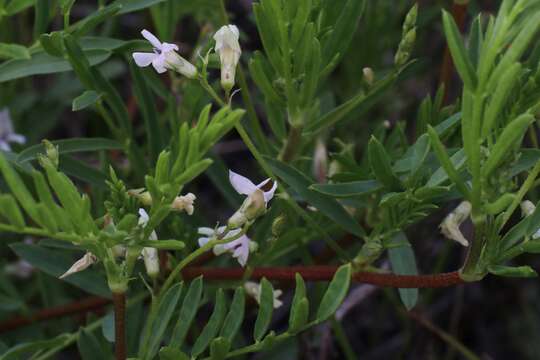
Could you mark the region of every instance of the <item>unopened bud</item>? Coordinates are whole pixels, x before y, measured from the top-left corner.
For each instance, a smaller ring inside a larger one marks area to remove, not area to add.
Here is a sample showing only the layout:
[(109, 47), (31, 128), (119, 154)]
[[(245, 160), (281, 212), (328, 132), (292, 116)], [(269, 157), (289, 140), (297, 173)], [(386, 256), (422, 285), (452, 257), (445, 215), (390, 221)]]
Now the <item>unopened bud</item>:
[(406, 16), (403, 25), (403, 34), (405, 34), (409, 32), (414, 26), (415, 28), (417, 18), (418, 10), (418, 4), (415, 4), (409, 11)]
[(280, 215), (273, 221), (271, 231), (273, 236), (277, 238), (278, 237), (282, 234), (285, 228), (287, 221), (285, 216), (284, 215)]
[(137, 198), (143, 205), (147, 206), (151, 206), (152, 204), (152, 198), (150, 193), (143, 188), (137, 188), (139, 189), (134, 189), (128, 190), (128, 194), (132, 196)]
[(536, 208), (534, 204), (530, 201), (528, 200), (524, 200), (526, 201), (521, 202), (520, 206), (522, 211), (522, 214), (524, 217), (529, 216), (534, 212)]
[(364, 81), (369, 85), (371, 86), (373, 84), (375, 76), (373, 71), (372, 68), (368, 67), (365, 67), (362, 69)]
[(47, 158), (51, 161), (55, 168), (58, 168), (59, 162), (59, 155), (58, 146), (57, 146), (53, 144), (49, 141), (45, 139), (42, 142), (45, 148)]

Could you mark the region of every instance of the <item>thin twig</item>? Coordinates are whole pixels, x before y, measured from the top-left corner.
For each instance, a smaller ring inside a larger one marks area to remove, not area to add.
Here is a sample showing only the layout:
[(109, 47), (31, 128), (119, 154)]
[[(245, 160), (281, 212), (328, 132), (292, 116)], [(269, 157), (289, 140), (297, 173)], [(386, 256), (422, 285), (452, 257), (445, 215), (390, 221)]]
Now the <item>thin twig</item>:
[(83, 300), (63, 305), (47, 308), (39, 311), (29, 316), (17, 316), (0, 323), (0, 333), (10, 331), (37, 322), (71, 315), (84, 313), (99, 309), (109, 304), (112, 300), (99, 297), (90, 297)]

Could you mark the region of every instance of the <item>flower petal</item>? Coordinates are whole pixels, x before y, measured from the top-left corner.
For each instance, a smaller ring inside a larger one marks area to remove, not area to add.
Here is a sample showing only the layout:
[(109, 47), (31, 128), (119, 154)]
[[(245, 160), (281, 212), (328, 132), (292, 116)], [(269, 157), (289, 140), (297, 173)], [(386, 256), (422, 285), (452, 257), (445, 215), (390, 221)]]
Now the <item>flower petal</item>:
[(150, 32), (145, 29), (141, 31), (142, 36), (152, 44), (154, 48), (161, 50), (162, 48), (162, 44), (157, 37)]
[(239, 194), (248, 195), (254, 192), (257, 188), (253, 182), (247, 178), (234, 172), (229, 169), (229, 178), (230, 182), (233, 187)]
[(146, 226), (149, 220), (149, 216), (147, 212), (142, 208), (141, 208), (138, 210), (139, 216), (138, 224), (141, 225)]
[(25, 144), (26, 142), (26, 137), (22, 135), (13, 133), (7, 136), (7, 141), (16, 143), (21, 144)]
[(198, 230), (198, 234), (210, 236), (214, 234), (214, 230), (213, 228), (205, 227), (199, 227)]
[(137, 66), (141, 67), (145, 67), (151, 64), (152, 62), (158, 55), (154, 53), (134, 52), (132, 56)]
[(165, 59), (163, 55), (164, 54), (162, 54), (157, 56), (153, 59), (152, 64), (153, 66), (156, 71), (157, 72), (161, 74), (167, 71)]
[(201, 247), (207, 244), (210, 240), (210, 238), (208, 237), (202, 237), (198, 239), (198, 240), (199, 247)]
[(11, 147), (10, 146), (6, 141), (2, 140), (0, 140), (0, 150), (5, 151), (11, 151)]
[(161, 51), (164, 52), (174, 51), (178, 51), (179, 49), (178, 45), (164, 42), (165, 43), (162, 43)]
[(264, 192), (264, 199), (266, 204), (268, 204), (268, 203), (273, 197), (278, 185), (277, 182), (278, 181), (273, 181), (273, 185), (271, 189), (268, 191)]

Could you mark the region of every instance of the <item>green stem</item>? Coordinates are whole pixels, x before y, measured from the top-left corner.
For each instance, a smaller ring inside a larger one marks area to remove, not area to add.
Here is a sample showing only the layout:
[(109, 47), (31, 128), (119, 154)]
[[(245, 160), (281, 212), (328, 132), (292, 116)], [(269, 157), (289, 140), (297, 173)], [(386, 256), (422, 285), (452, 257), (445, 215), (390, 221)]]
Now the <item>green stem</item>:
[(199, 81), (201, 85), (207, 92), (221, 107), (225, 107), (227, 105), (226, 104), (219, 96), (210, 85), (205, 78), (204, 78), (200, 76)]
[(286, 163), (293, 161), (296, 155), (298, 148), (301, 143), (302, 137), (302, 126), (291, 126), (289, 130), (288, 137), (282, 149), (280, 155), (278, 159)]
[(0, 231), (10, 232), (20, 234), (35, 235), (33, 236), (56, 238), (54, 239), (71, 242), (80, 243), (81, 237), (76, 235), (73, 235), (65, 233), (52, 233), (46, 230), (30, 227), (24, 227), (20, 228), (12, 225), (0, 224)]
[(466, 281), (476, 281), (482, 279), (485, 274), (483, 269), (479, 267), (482, 253), (486, 240), (487, 224), (484, 216), (475, 217), (473, 213), (474, 233), (474, 239), (471, 246), (469, 248), (465, 262), (460, 272), (461, 278)]

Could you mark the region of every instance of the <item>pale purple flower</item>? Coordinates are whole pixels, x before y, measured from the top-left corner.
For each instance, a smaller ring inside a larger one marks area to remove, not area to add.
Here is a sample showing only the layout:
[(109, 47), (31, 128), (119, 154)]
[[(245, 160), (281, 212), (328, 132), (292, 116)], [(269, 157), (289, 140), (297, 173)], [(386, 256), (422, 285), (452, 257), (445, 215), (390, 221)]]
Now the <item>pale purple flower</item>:
[(268, 202), (272, 199), (277, 188), (277, 183), (275, 180), (271, 189), (267, 191), (262, 191), (262, 187), (268, 183), (271, 179), (269, 178), (256, 185), (249, 179), (230, 170), (229, 171), (229, 179), (231, 184), (236, 191), (240, 194), (250, 196), (258, 190), (263, 192), (264, 202), (267, 207)]
[(162, 43), (155, 35), (144, 29), (141, 33), (144, 38), (150, 42), (153, 47), (153, 53), (139, 52), (134, 52), (132, 55), (135, 62), (139, 67), (145, 67), (151, 64), (158, 73), (163, 73), (170, 69), (178, 72), (189, 78), (194, 78), (197, 74), (197, 68), (189, 62), (180, 56), (177, 52), (179, 49), (177, 45), (164, 42)]
[(9, 111), (6, 107), (0, 113), (0, 150), (7, 151), (11, 151), (11, 147), (8, 143), (12, 143), (25, 144), (26, 140), (25, 136), (18, 134), (14, 132), (13, 126)]
[[(224, 244), (218, 244), (213, 247), (213, 251), (216, 256), (218, 256), (226, 252), (231, 252), (233, 257), (236, 258), (241, 266), (245, 266), (249, 257), (250, 249), (250, 239), (245, 235), (241, 235), (239, 238)], [(198, 229), (198, 233), (203, 236), (198, 239), (198, 243), (200, 247), (205, 245), (213, 238), (217, 235), (222, 233), (227, 228), (224, 226), (220, 226), (217, 230), (207, 227), (201, 227)], [(241, 229), (234, 229), (225, 234), (224, 238), (236, 236), (240, 233)]]

